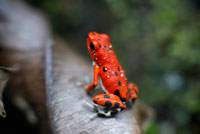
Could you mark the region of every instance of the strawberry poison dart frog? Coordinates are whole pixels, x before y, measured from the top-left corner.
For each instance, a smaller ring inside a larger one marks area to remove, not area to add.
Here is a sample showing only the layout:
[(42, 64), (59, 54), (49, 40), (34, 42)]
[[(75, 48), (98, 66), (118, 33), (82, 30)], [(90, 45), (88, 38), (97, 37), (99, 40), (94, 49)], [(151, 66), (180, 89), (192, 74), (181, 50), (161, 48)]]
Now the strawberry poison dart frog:
[(87, 42), (87, 46), (91, 57), (93, 61), (94, 77), (94, 79), (92, 83), (87, 87), (87, 91), (88, 93), (94, 89), (98, 84), (98, 79), (100, 76), (101, 83), (103, 88), (105, 92), (105, 94), (100, 94), (93, 97), (93, 101), (94, 101), (97, 113), (104, 116), (108, 117), (112, 116), (116, 113), (126, 108), (127, 106), (126, 107), (127, 102), (131, 99), (133, 101), (136, 99), (139, 91), (137, 85), (132, 83), (127, 84), (127, 79), (124, 71), (119, 63), (119, 62), (114, 51), (113, 51), (109, 36), (105, 34), (104, 33), (100, 34), (96, 32), (90, 32), (88, 35)]

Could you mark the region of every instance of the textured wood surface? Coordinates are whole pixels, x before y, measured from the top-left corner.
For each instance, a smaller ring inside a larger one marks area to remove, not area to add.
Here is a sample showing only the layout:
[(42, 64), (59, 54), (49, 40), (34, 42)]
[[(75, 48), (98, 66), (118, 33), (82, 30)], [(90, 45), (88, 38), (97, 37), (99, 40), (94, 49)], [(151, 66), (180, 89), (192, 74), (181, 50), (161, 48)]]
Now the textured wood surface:
[(82, 57), (75, 53), (69, 48), (57, 42), (53, 49), (53, 55), (52, 68), (48, 66), (51, 64), (51, 55), (47, 55), (47, 71), (47, 83), (48, 87), (47, 92), (48, 100), (48, 104), (50, 111), (50, 116), (53, 127), (54, 132), (58, 134), (101, 134), (99, 133), (110, 134), (114, 133), (117, 134), (141, 134), (140, 129), (133, 115), (133, 109), (128, 109), (124, 111), (119, 113), (116, 117), (111, 118), (107, 118), (97, 117), (92, 119), (91, 115), (95, 114), (91, 107), (86, 106), (83, 101), (86, 101), (92, 103), (92, 97), (87, 95), (85, 89), (86, 85), (88, 84), (85, 79), (93, 73), (90, 69), (91, 64), (86, 61)]

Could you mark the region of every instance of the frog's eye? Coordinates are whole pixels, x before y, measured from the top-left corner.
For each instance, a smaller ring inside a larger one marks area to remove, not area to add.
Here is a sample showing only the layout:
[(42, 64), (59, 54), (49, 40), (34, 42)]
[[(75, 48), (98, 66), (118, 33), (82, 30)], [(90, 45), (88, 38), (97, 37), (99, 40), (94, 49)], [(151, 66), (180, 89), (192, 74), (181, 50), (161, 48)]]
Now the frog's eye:
[(95, 46), (92, 41), (90, 44), (90, 49), (95, 50)]

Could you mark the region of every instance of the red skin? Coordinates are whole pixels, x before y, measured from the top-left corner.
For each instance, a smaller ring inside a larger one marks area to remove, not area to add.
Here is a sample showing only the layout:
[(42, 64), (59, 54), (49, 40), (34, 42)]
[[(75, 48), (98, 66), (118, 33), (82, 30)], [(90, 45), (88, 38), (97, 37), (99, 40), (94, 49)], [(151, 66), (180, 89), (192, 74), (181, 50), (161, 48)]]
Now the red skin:
[(91, 57), (95, 64), (93, 65), (94, 71), (94, 81), (87, 87), (87, 91), (88, 93), (95, 88), (98, 84), (98, 77), (100, 77), (102, 82), (102, 84), (107, 92), (106, 94), (101, 94), (94, 97), (93, 100), (96, 103), (103, 106), (111, 108), (126, 108), (126, 103), (130, 98), (133, 100), (137, 99), (138, 89), (137, 85), (131, 83), (127, 85), (127, 79), (124, 71), (119, 63), (117, 58), (113, 50), (112, 49), (112, 45), (111, 45), (109, 36), (106, 34), (100, 34), (95, 32), (91, 32), (88, 34), (87, 43), (88, 49)]

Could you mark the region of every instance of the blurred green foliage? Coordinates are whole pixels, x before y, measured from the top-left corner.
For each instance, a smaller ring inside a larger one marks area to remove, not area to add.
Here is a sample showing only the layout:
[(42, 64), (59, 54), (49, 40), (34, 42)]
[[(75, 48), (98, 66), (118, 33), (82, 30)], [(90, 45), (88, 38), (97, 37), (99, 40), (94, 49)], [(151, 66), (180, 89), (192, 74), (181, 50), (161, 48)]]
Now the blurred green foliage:
[(100, 0), (52, 0), (25, 0), (33, 5), (43, 10), (49, 16), (55, 32), (73, 44), (73, 47), (85, 56), (89, 58), (86, 46), (86, 41), (87, 33), (91, 31), (95, 31), (109, 34), (114, 49), (122, 65), (126, 71), (129, 81), (133, 81), (139, 85), (140, 89), (139, 99), (154, 107), (157, 115), (155, 121), (150, 124), (145, 133), (150, 134), (200, 134), (199, 126), (200, 122), (200, 34), (200, 20), (199, 16), (200, 10), (200, 3), (196, 0), (169, 0), (165, 1), (157, 0)]

